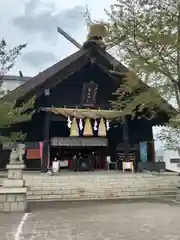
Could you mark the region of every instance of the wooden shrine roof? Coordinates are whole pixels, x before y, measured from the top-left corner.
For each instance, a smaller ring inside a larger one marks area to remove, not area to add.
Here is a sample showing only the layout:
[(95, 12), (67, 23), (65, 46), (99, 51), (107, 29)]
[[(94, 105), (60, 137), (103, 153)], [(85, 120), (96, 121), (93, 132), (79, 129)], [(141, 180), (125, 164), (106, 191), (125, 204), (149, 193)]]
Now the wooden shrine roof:
[(19, 101), (20, 99), (24, 100), (24, 98), (28, 100), (39, 92), (44, 90), (44, 85), (48, 84), (50, 79), (58, 73), (61, 73), (59, 78), (53, 83), (54, 85), (60, 82), (84, 66), (91, 62), (93, 57), (95, 57), (98, 66), (98, 63), (106, 69), (112, 68), (112, 66), (119, 66), (122, 72), (129, 70), (108, 53), (104, 50), (100, 48), (96, 43), (92, 44), (92, 42), (90, 46), (87, 45), (78, 51), (48, 68), (42, 72), (41, 72), (34, 77), (27, 81), (23, 84), (10, 92), (3, 97), (4, 100), (9, 101)]
[[(36, 95), (37, 91), (35, 90), (40, 90), (41, 86), (53, 76), (60, 72), (61, 71), (65, 68), (70, 67), (68, 66), (74, 63), (78, 60), (81, 59), (87, 55), (88, 51), (87, 51), (83, 49), (78, 51), (64, 59), (60, 61), (48, 68), (42, 72), (41, 72), (24, 83), (4, 96), (3, 99), (7, 101), (17, 101), (22, 98), (26, 95), (29, 95), (29, 98), (31, 98), (30, 93), (33, 95)], [(81, 62), (85, 64), (88, 62), (86, 61)]]
[[(79, 70), (84, 66), (95, 61), (95, 64), (108, 74), (114, 79), (119, 79), (118, 77), (110, 73), (110, 70), (117, 69), (121, 73), (130, 71), (122, 64), (106, 51), (95, 43), (86, 44), (78, 51), (43, 71), (32, 78), (3, 97), (2, 100), (9, 101), (13, 101), (16, 103), (30, 100), (33, 97), (42, 93), (45, 89), (57, 84), (67, 78), (74, 73)], [(167, 105), (168, 112), (174, 115), (178, 113), (169, 103), (162, 99)], [(140, 83), (148, 87), (147, 85), (140, 80)]]

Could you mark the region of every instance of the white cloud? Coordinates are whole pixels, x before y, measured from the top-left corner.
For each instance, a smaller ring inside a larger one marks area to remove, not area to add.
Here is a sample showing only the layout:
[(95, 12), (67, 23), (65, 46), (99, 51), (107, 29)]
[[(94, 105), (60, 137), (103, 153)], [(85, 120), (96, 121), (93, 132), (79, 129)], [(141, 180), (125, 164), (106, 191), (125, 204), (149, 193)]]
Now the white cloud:
[[(93, 0), (90, 1), (86, 0), (57, 0), (8, 0), (4, 1), (0, 1), (0, 8), (1, 20), (0, 22), (1, 36), (5, 38), (10, 47), (23, 43), (28, 42), (27, 48), (23, 51), (23, 55), (19, 58), (14, 67), (10, 72), (12, 74), (17, 74), (20, 69), (23, 71), (24, 75), (32, 76), (45, 69), (46, 67), (51, 65), (77, 50), (76, 48), (59, 34), (56, 29), (57, 25), (61, 26), (66, 31), (81, 43), (85, 40), (87, 31), (82, 14), (84, 8), (87, 4), (92, 13), (92, 19), (100, 20), (105, 18), (104, 8), (109, 8), (110, 4), (116, 1), (108, 0), (101, 1)], [(46, 58), (45, 57), (44, 62), (42, 57), (42, 63), (36, 64), (32, 64), (33, 54), (34, 52), (34, 59), (37, 57), (36, 52), (47, 52), (48, 49), (50, 59)], [(30, 60), (28, 63), (28, 56), (30, 56)], [(25, 57), (27, 61), (23, 61)]]

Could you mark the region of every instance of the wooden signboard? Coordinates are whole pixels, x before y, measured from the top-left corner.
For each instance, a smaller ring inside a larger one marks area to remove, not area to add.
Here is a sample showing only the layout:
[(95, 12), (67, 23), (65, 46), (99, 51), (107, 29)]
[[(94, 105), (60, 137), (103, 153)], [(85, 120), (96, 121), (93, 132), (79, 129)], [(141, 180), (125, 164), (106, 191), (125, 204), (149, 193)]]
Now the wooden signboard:
[(77, 147), (94, 146), (99, 146), (106, 147), (108, 146), (108, 142), (107, 138), (89, 137), (75, 137), (69, 138), (71, 137), (64, 138), (60, 138), (56, 137), (51, 139), (51, 145), (54, 146), (62, 146), (73, 147), (71, 146)]

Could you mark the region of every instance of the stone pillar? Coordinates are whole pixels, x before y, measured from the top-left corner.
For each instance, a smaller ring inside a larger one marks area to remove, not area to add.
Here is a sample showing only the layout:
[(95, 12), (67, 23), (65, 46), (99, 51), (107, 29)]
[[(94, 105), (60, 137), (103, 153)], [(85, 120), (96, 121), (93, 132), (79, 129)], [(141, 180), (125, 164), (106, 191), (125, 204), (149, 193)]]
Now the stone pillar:
[(8, 178), (4, 180), (3, 188), (2, 186), (0, 189), (0, 212), (25, 212), (27, 208), (27, 201), (26, 197), (27, 187), (25, 186), (25, 182), (23, 179), (23, 170), (26, 166), (21, 162), (23, 161), (17, 161), (10, 159), (10, 163), (7, 165), (8, 173)]

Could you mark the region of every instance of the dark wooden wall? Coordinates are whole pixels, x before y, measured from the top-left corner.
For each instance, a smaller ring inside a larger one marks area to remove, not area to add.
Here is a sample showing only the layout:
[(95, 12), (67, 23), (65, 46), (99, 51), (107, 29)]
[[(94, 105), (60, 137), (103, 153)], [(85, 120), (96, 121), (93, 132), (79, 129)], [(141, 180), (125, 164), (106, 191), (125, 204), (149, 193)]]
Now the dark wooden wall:
[[(93, 81), (98, 84), (98, 89), (96, 101), (96, 107), (100, 107), (108, 110), (111, 106), (109, 101), (112, 97), (112, 93), (114, 93), (117, 87), (116, 82), (110, 78), (107, 74), (97, 67), (98, 66), (87, 65), (72, 75), (67, 79), (66, 79), (50, 89), (50, 95), (46, 97), (43, 93), (41, 96), (38, 96), (35, 102), (35, 109), (37, 110), (32, 119), (27, 126), (29, 126), (23, 131), (27, 131), (27, 136), (26, 141), (35, 141), (35, 140), (39, 141), (43, 139), (44, 123), (45, 119), (44, 118), (45, 114), (41, 112), (43, 111), (38, 111), (41, 107), (63, 107), (65, 106), (70, 108), (77, 107), (81, 105), (81, 100), (83, 85), (83, 83)], [(53, 114), (50, 114), (51, 121), (56, 121), (62, 120), (57, 116), (53, 116)], [(53, 124), (54, 126), (58, 126), (58, 122)], [(51, 132), (55, 131), (51, 127)], [(61, 76), (59, 73), (59, 79)]]
[[(77, 72), (69, 77), (69, 78), (64, 80), (60, 83), (50, 89), (50, 96), (46, 97), (44, 95), (37, 98), (36, 103), (36, 109), (45, 105), (51, 107), (51, 106), (58, 107), (64, 107), (62, 106), (71, 107), (76, 107), (80, 105), (81, 105), (81, 100), (83, 85), (83, 83), (93, 81), (97, 83), (98, 84), (97, 103), (96, 105), (100, 107), (101, 106), (105, 108), (109, 108), (111, 107), (109, 101), (112, 97), (112, 93), (114, 93), (117, 87), (117, 85), (114, 80), (113, 80), (105, 73), (96, 66), (95, 65), (93, 66), (87, 65)], [(59, 74), (59, 78), (61, 77)]]
[[(37, 97), (35, 104), (36, 113), (32, 117), (31, 121), (23, 124), (17, 124), (15, 128), (17, 130), (21, 129), (25, 133), (27, 133), (26, 141), (31, 141), (35, 142), (42, 141), (44, 137), (45, 119), (45, 112), (39, 111), (40, 107), (65, 107), (77, 107), (81, 105), (81, 100), (83, 85), (84, 82), (95, 81), (98, 85), (98, 89), (96, 101), (96, 108), (100, 107), (108, 110), (111, 106), (109, 100), (113, 98), (112, 93), (116, 92), (117, 84), (114, 79), (110, 78), (110, 76), (98, 67), (94, 65), (87, 65), (72, 75), (67, 79), (58, 84), (50, 89), (50, 95), (46, 96), (43, 94)], [(152, 128), (151, 121), (143, 120), (132, 120), (128, 122), (129, 128), (129, 135), (130, 141), (134, 142), (146, 140), (152, 140)], [(53, 114), (49, 114), (49, 118), (51, 122), (51, 136), (58, 135), (62, 134), (62, 129), (66, 127), (65, 124), (67, 123), (62, 123), (62, 117)], [(115, 144), (122, 141), (122, 126), (121, 124), (113, 131), (113, 138), (112, 142), (115, 141)], [(65, 136), (68, 132), (64, 131)], [(59, 79), (61, 76), (59, 73)]]

